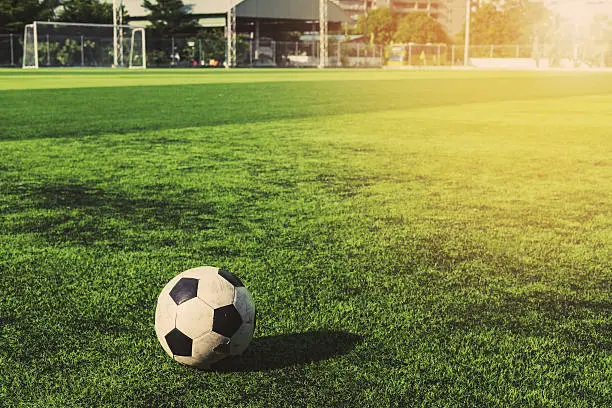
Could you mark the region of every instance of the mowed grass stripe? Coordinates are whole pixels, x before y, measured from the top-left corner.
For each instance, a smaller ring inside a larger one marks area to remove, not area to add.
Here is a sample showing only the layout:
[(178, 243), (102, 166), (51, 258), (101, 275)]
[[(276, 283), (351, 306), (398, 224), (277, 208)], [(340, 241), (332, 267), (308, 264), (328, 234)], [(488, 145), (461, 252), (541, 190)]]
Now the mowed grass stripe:
[(339, 81), (281, 82), (159, 86), (5, 91), (0, 94), (0, 120), (7, 124), (0, 135), (0, 140), (54, 137), (80, 137), (93, 134), (126, 132), (266, 121), (278, 119), (421, 108), (426, 107), (510, 100), (528, 100), (612, 93), (612, 87), (603, 75), (597, 74), (539, 76), (495, 77), (484, 80), (471, 76), (463, 77), (456, 73), (452, 78), (446, 73), (440, 78), (428, 76), (418, 80), (363, 81), (371, 72), (358, 72)]
[[(37, 405), (232, 406), (559, 406), (605, 406), (610, 397), (610, 241), (612, 175), (608, 155), (610, 142), (604, 122), (610, 96), (592, 96), (386, 110), (261, 122), (63, 138), (4, 141), (0, 146), (3, 156), (12, 158), (2, 164), (0, 262), (4, 279), (0, 282), (3, 349), (0, 354), (1, 386), (9, 405), (26, 401)], [(175, 272), (207, 262), (235, 270), (254, 293), (260, 312), (259, 340), (243, 359), (220, 373), (202, 373), (176, 365), (163, 354), (152, 331), (153, 307), (158, 291)]]
[(589, 76), (601, 78), (604, 83), (607, 72), (582, 72), (552, 71), (544, 72), (522, 71), (465, 71), (441, 70), (437, 71), (421, 70), (341, 69), (318, 70), (272, 69), (203, 70), (157, 69), (142, 71), (107, 69), (60, 69), (47, 68), (38, 70), (26, 70), (0, 69), (0, 90), (47, 89), (104, 87), (120, 87), (199, 84), (239, 83), (337, 81), (341, 80), (362, 81), (412, 80), (433, 79), (487, 79), (502, 78), (519, 79), (556, 78), (561, 79), (569, 77)]

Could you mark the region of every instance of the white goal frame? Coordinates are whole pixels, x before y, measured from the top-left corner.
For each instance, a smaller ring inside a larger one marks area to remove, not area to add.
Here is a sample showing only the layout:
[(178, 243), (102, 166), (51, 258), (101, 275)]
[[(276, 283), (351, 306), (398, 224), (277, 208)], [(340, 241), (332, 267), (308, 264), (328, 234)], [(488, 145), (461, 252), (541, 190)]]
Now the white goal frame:
[[(55, 22), (43, 21), (36, 21), (32, 23), (25, 25), (24, 32), (23, 55), (22, 68), (27, 69), (35, 69), (39, 68), (38, 25), (70, 27), (87, 27), (108, 28), (114, 33), (123, 29), (130, 30), (131, 34), (128, 67), (132, 69), (144, 69), (147, 67), (146, 48), (146, 32), (144, 27), (134, 27), (127, 25), (104, 24), (84, 23)], [(134, 65), (135, 43), (138, 33), (140, 36), (141, 42), (142, 62), (139, 66)], [(28, 51), (28, 47), (32, 47), (33, 51), (33, 64), (30, 64), (26, 55)], [(115, 62), (117, 59), (117, 55), (118, 49), (116, 39), (113, 39), (113, 51), (115, 55)], [(32, 44), (27, 41), (31, 38)], [(30, 31), (32, 36), (27, 36)], [(117, 68), (117, 65), (112, 66)]]
[[(22, 66), (24, 69), (35, 68), (39, 68), (38, 54), (37, 27), (36, 22), (31, 24), (26, 24), (24, 28), (23, 47), (23, 51)], [(34, 55), (34, 65), (27, 65), (27, 59), (26, 57), (28, 41), (28, 32), (31, 28), (33, 34), (32, 38), (34, 50), (35, 50)]]
[[(131, 35), (130, 50), (129, 59), (129, 63), (128, 67), (131, 69), (147, 69), (146, 46), (146, 34), (144, 28), (133, 28)], [(136, 37), (136, 33), (140, 33), (141, 39), (142, 65), (137, 66), (133, 64), (134, 60), (134, 46)]]

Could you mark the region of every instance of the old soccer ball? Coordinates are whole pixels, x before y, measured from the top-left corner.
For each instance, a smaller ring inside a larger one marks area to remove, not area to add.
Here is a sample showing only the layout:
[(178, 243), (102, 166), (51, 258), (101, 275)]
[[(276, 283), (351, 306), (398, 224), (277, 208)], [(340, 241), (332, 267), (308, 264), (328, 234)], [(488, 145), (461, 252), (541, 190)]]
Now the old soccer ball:
[(255, 308), (253, 299), (250, 293), (238, 278), (231, 273), (215, 267), (205, 266), (184, 271), (172, 279), (161, 292), (158, 299), (155, 317), (155, 328), (159, 341), (166, 352), (178, 362), (200, 368), (208, 368), (213, 364), (231, 355), (239, 355), (243, 353), (252, 339), (255, 327)]

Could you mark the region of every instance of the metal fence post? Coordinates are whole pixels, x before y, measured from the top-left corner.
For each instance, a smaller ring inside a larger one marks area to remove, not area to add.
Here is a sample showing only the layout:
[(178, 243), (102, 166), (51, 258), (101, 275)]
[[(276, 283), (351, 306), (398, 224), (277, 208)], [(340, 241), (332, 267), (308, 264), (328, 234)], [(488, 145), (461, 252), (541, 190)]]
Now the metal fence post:
[[(198, 56), (198, 63), (201, 67), (204, 64), (205, 58), (203, 55), (202, 46), (202, 38), (198, 39), (198, 47), (199, 51)], [(252, 60), (252, 56), (251, 54), (251, 58)]]
[(84, 64), (84, 37), (85, 36), (81, 35), (81, 65), (83, 68)]
[(12, 32), (9, 36), (10, 40), (10, 50), (11, 66), (14, 66), (14, 50), (13, 39), (13, 35)]
[(454, 66), (455, 56), (455, 45), (454, 43), (451, 47), (451, 66)]
[(49, 38), (49, 34), (46, 34), (46, 39), (47, 57), (47, 64), (45, 65), (49, 66), (50, 64), (50, 53)]
[(578, 53), (579, 47), (578, 49), (578, 44), (576, 43), (573, 48), (573, 61), (575, 65), (578, 59)]
[(412, 64), (412, 43), (409, 43), (408, 46), (408, 66), (411, 66)]
[(519, 58), (520, 54), (519, 49), (520, 51), (520, 47), (518, 43), (516, 46), (516, 58)]
[(175, 43), (174, 36), (172, 36), (171, 39), (171, 54), (170, 52), (171, 58), (171, 65), (174, 65), (175, 63), (175, 57), (174, 59), (175, 53), (174, 54), (175, 48)]
[(252, 38), (249, 41), (249, 57), (250, 67), (253, 67), (253, 54), (254, 42)]

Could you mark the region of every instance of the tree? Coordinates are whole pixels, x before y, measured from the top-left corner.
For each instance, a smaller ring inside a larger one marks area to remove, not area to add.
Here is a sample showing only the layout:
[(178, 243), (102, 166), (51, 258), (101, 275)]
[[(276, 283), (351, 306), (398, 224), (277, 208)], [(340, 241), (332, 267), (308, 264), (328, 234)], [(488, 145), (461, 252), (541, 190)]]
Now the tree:
[(445, 43), (449, 42), (449, 38), (441, 24), (437, 21), (423, 12), (412, 12), (405, 15), (399, 22), (397, 31), (395, 35), (395, 41), (402, 43)]
[(396, 28), (396, 19), (389, 8), (378, 8), (360, 16), (357, 25), (357, 32), (371, 38), (374, 43), (379, 44), (387, 44), (392, 41)]
[(507, 0), (504, 4), (503, 10), (506, 18), (506, 25), (508, 26), (510, 34), (509, 43), (526, 43), (531, 44), (548, 40), (548, 34), (550, 33), (553, 23), (553, 14), (544, 4), (532, 2), (525, 0)]
[(0, 0), (0, 32), (19, 33), (23, 32), (25, 24), (29, 24), (35, 21), (44, 21), (54, 18), (54, 10), (59, 3), (59, 0)]
[[(512, 44), (530, 44), (547, 41), (552, 25), (551, 13), (543, 4), (530, 2), (525, 0), (506, 0), (502, 6), (491, 3), (486, 3), (477, 8), (472, 14), (470, 29), (470, 43), (476, 45), (489, 45)], [(457, 35), (457, 42), (463, 42), (465, 35), (465, 27)]]
[[(470, 43), (477, 45), (487, 45), (510, 44), (516, 43), (517, 32), (515, 31), (515, 22), (508, 18), (509, 15), (491, 3), (487, 3), (478, 8), (472, 15), (470, 27)], [(464, 35), (463, 29), (461, 34)], [(517, 25), (521, 22), (516, 22)]]
[(143, 7), (151, 12), (146, 16), (151, 23), (150, 31), (159, 36), (167, 36), (177, 34), (192, 34), (198, 31), (199, 26), (197, 20), (191, 13), (190, 6), (185, 6), (181, 0), (144, 0)]
[(595, 14), (590, 22), (582, 29), (584, 30), (582, 50), (582, 59), (591, 66), (599, 66), (604, 67), (612, 54), (612, 23), (607, 15), (599, 14)]
[(589, 25), (588, 30), (588, 35), (591, 41), (598, 43), (612, 44), (612, 20), (610, 20), (609, 16), (602, 14), (595, 14), (593, 18)]
[(112, 3), (108, 2), (101, 3), (100, 0), (63, 0), (61, 3), (61, 8), (58, 14), (58, 20), (64, 22), (70, 22), (108, 24), (113, 24), (113, 8)]
[(199, 34), (198, 38), (201, 42), (202, 46), (202, 52), (206, 55), (213, 58), (221, 60), (225, 58), (225, 49), (226, 45), (224, 29), (222, 28), (212, 28), (207, 30), (202, 30)]

